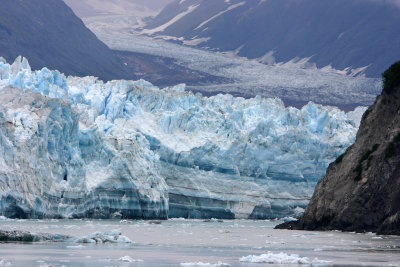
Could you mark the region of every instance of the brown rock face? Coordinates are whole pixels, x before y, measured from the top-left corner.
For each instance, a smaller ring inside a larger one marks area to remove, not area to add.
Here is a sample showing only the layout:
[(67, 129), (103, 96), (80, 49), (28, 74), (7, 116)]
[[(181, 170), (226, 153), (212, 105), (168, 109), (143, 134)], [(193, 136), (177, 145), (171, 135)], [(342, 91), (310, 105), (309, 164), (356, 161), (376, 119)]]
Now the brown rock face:
[(276, 228), (316, 230), (338, 229), (348, 231), (371, 231), (383, 234), (400, 234), (400, 85), (399, 81), (400, 73), (400, 61), (389, 69), (384, 75), (384, 89), (382, 93), (364, 115), (355, 142), (347, 151), (328, 167), (326, 175), (317, 185), (313, 196), (304, 214), (299, 221), (280, 225)]

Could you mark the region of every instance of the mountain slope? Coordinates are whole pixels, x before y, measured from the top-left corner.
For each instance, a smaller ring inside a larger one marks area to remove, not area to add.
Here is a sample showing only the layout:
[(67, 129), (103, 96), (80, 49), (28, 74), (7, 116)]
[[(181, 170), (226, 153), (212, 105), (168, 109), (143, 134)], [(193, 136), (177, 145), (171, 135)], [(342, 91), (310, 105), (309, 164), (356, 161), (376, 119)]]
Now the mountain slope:
[(400, 57), (400, 25), (399, 6), (390, 1), (338, 0), (334, 1), (322, 0), (284, 0), (280, 1), (268, 0), (217, 0), (213, 1), (201, 0), (190, 0), (180, 1), (176, 0), (165, 8), (160, 14), (147, 24), (143, 33), (168, 36), (183, 37), (186, 43), (214, 49), (221, 51), (235, 51), (238, 55), (253, 59), (258, 59), (267, 63), (297, 61), (301, 59), (309, 59), (309, 63), (299, 62), (304, 66), (309, 66), (315, 64), (319, 68), (331, 65), (335, 69), (341, 70), (346, 69), (348, 74), (364, 73), (371, 77), (378, 77), (389, 65), (393, 63), (392, 59)]
[(78, 16), (83, 17), (99, 16), (108, 15), (125, 15), (146, 16), (155, 15), (166, 5), (173, 0), (105, 0), (64, 0), (66, 4), (70, 6)]
[(383, 92), (376, 100), (374, 105), (369, 108), (364, 115), (354, 144), (341, 156), (335, 162), (330, 164), (325, 177), (318, 184), (314, 194), (304, 214), (299, 221), (279, 226), (279, 228), (304, 229), (338, 229), (350, 231), (371, 231), (386, 234), (400, 234), (400, 62), (396, 62), (384, 75), (385, 83)]
[(95, 35), (85, 27), (83, 23), (62, 0), (2, 0), (0, 7), (0, 56), (5, 58), (9, 61), (14, 60), (19, 54), (29, 58), (33, 69), (39, 69), (46, 66), (53, 69), (57, 69), (69, 75), (85, 76), (93, 75), (105, 80), (124, 78), (135, 78), (107, 46), (97, 39)]

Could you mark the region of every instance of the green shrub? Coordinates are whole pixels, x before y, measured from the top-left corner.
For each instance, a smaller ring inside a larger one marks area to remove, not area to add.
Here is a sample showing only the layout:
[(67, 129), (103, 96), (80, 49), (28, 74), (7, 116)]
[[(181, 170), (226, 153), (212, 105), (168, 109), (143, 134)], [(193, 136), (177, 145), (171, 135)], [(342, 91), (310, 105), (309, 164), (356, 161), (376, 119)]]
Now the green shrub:
[(392, 93), (395, 87), (400, 86), (400, 60), (392, 65), (382, 74), (383, 82), (383, 91), (389, 94)]
[(367, 164), (367, 168), (369, 168), (373, 156), (371, 154), (377, 150), (379, 146), (379, 144), (374, 144), (372, 148), (366, 151), (362, 156), (358, 164), (354, 170), (353, 170), (356, 174), (354, 180), (357, 181), (361, 180), (362, 171), (363, 169), (362, 165), (365, 160), (368, 160)]
[(355, 173), (356, 171), (356, 175), (354, 179), (356, 181), (357, 181), (361, 180), (362, 170), (362, 161), (360, 161), (354, 170)]
[(339, 162), (342, 162), (343, 158), (345, 153), (341, 154), (337, 159), (336, 157), (335, 164), (341, 163)]
[(376, 144), (372, 147), (373, 148), (369, 150), (364, 153), (361, 159), (361, 162), (368, 159), (372, 153), (376, 151), (378, 149), (379, 145), (380, 144)]
[(399, 143), (400, 141), (400, 133), (398, 133), (393, 140), (393, 142)]
[(390, 158), (394, 156), (395, 154), (395, 146), (393, 142), (390, 142), (387, 147), (385, 153), (386, 158)]
[(390, 158), (396, 155), (396, 146), (394, 146), (398, 143), (400, 143), (400, 133), (398, 133), (394, 138), (388, 145), (385, 151), (385, 154), (386, 158)]
[(371, 106), (370, 108), (367, 109), (364, 113), (362, 117), (362, 121), (364, 121), (372, 110)]

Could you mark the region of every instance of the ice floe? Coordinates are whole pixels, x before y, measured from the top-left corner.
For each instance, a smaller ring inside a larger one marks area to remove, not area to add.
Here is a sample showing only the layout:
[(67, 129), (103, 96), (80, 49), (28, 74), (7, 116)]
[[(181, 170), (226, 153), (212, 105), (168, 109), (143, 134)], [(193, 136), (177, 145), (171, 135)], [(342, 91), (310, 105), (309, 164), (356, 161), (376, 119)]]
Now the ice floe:
[(95, 244), (110, 243), (132, 243), (132, 241), (127, 237), (122, 235), (122, 233), (118, 230), (108, 230), (103, 233), (99, 232), (95, 232), (85, 236), (80, 237), (74, 240), (77, 243), (91, 243)]
[(240, 262), (257, 263), (280, 264), (311, 264), (315, 263), (320, 264), (324, 264), (331, 263), (328, 261), (320, 260), (317, 258), (311, 259), (307, 257), (301, 257), (297, 254), (287, 254), (282, 252), (278, 253), (267, 252), (269, 253), (258, 255), (251, 255), (240, 258)]

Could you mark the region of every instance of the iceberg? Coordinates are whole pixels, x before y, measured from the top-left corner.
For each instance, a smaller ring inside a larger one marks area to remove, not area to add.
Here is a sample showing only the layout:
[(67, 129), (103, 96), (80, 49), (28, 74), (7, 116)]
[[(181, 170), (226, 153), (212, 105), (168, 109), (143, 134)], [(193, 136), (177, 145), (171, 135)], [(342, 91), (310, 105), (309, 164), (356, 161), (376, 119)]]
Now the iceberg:
[(116, 230), (110, 230), (103, 233), (103, 234), (99, 232), (95, 232), (85, 236), (81, 237), (75, 239), (74, 242), (79, 243), (92, 243), (96, 244), (111, 243), (132, 243), (132, 241), (127, 237), (122, 235), (120, 231)]
[(187, 263), (180, 263), (180, 266), (182, 267), (186, 266), (184, 267), (230, 267), (231, 265), (226, 263), (220, 262), (219, 262), (215, 264), (199, 262), (189, 262)]
[(4, 259), (0, 258), (0, 266), (12, 266), (12, 263), (6, 259)]
[(211, 97), (186, 92), (184, 85), (161, 89), (144, 80), (132, 81), (121, 80), (104, 83), (95, 77), (67, 77), (59, 72), (46, 69), (32, 71), (27, 60), (20, 57), (11, 65), (0, 58), (0, 213), (8, 217), (95, 218), (162, 218), (173, 217), (196, 218), (243, 218), (266, 219), (296, 215), (307, 205), (317, 181), (323, 177), (329, 164), (353, 142), (365, 107), (346, 113), (334, 107), (318, 105), (310, 102), (301, 109), (286, 107), (279, 98), (258, 98), (246, 99), (222, 94)]
[(251, 255), (240, 258), (240, 262), (257, 263), (280, 264), (329, 264), (330, 262), (331, 261), (319, 260), (318, 258), (310, 259), (306, 257), (300, 257), (299, 255), (295, 254), (287, 254), (282, 252), (278, 253), (267, 252), (269, 253), (258, 255), (260, 256), (252, 255)]
[(128, 263), (135, 262), (143, 262), (143, 260), (139, 259), (134, 259), (129, 256), (124, 256), (120, 258), (117, 260), (124, 262), (130, 262)]

